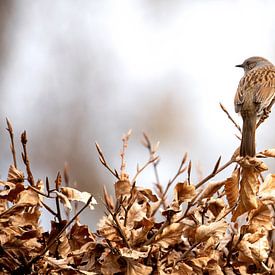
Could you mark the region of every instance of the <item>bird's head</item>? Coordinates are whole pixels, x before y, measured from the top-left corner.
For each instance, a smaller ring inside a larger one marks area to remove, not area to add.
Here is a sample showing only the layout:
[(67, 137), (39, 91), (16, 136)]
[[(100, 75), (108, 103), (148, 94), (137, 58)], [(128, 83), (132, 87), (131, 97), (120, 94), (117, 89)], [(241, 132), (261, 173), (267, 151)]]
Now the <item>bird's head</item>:
[(253, 56), (245, 60), (242, 64), (238, 65), (236, 65), (236, 67), (240, 67), (244, 69), (245, 73), (255, 68), (263, 66), (273, 66), (271, 62), (270, 62), (266, 59), (262, 57), (257, 56)]

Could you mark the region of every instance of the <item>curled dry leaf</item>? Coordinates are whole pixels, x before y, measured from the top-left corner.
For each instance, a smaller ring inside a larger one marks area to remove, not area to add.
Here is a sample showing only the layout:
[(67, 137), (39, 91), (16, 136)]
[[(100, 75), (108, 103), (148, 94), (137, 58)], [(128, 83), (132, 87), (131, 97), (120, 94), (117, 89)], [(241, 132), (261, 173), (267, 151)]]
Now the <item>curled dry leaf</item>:
[(171, 245), (173, 245), (179, 242), (183, 233), (183, 228), (184, 230), (185, 225), (181, 223), (173, 223), (164, 228), (164, 229), (161, 234), (157, 235), (155, 239), (155, 243), (159, 245), (164, 248), (168, 248)]
[(252, 168), (243, 168), (241, 172), (241, 178), (240, 187), (241, 185), (240, 192), (240, 199), (242, 202), (244, 206), (246, 211), (249, 211), (258, 207), (257, 199), (256, 195), (258, 191), (260, 183), (258, 177), (258, 173)]
[[(60, 189), (61, 193), (67, 197), (69, 201), (77, 201), (85, 203), (87, 203), (91, 196), (92, 196), (90, 193), (86, 192), (81, 192), (78, 190), (74, 188), (68, 187), (61, 187)], [(97, 202), (93, 197), (89, 205), (90, 209), (94, 210), (94, 206), (93, 205), (97, 204)]]
[(194, 197), (196, 195), (195, 186), (190, 184), (189, 185), (187, 181), (183, 182), (181, 182), (177, 183), (174, 189), (174, 201), (179, 205), (184, 202), (190, 202)]
[(127, 260), (127, 270), (126, 274), (129, 275), (151, 275), (152, 269), (152, 267), (144, 265), (135, 261), (131, 260)]
[(268, 204), (274, 204), (275, 202), (275, 174), (269, 174), (265, 179), (265, 180), (261, 187), (260, 186), (259, 197), (263, 203)]
[(117, 199), (124, 195), (126, 195), (130, 194), (131, 190), (131, 184), (129, 180), (120, 180), (115, 183), (115, 191), (116, 197)]
[(271, 148), (273, 149), (269, 149), (262, 151), (264, 152), (261, 152), (259, 153), (267, 157), (275, 157), (275, 148)]
[(262, 227), (266, 229), (267, 231), (273, 229), (272, 218), (272, 213), (269, 207), (261, 202), (260, 200), (259, 203), (259, 204), (257, 209), (251, 211), (248, 216), (249, 224), (250, 231), (256, 232)]
[(239, 242), (238, 247), (240, 253), (238, 259), (243, 262), (249, 263), (253, 262), (256, 264), (266, 260), (268, 257), (269, 251), (270, 249), (268, 241), (266, 235), (257, 237), (255, 241), (253, 238), (253, 241), (252, 241), (248, 239), (254, 236), (249, 233), (245, 235), (243, 239)]
[(27, 189), (19, 193), (17, 204), (18, 205), (23, 204), (21, 205), (35, 206), (39, 204), (40, 200), (38, 195), (35, 191), (31, 189)]
[(14, 165), (10, 165), (8, 173), (8, 177), (7, 180), (8, 181), (13, 183), (24, 182), (24, 173), (16, 168), (15, 167)]
[(217, 182), (209, 183), (207, 186), (198, 197), (196, 200), (196, 202), (200, 201), (205, 198), (209, 198), (213, 196), (225, 183), (227, 181), (220, 181), (222, 182)]
[(202, 225), (197, 228), (195, 234), (195, 240), (197, 243), (200, 242), (205, 241), (209, 238), (214, 235), (220, 239), (223, 237), (227, 228), (227, 223), (224, 221), (220, 221), (216, 222), (212, 222), (211, 224), (207, 225)]
[(121, 256), (125, 258), (135, 259), (136, 260), (140, 258), (146, 258), (148, 255), (149, 251), (149, 247), (147, 247), (147, 251), (144, 251), (144, 252), (132, 249), (131, 249), (124, 247), (120, 249), (119, 249)]
[(225, 181), (225, 191), (227, 200), (230, 207), (233, 207), (237, 201), (239, 196), (239, 185), (240, 173), (240, 169), (235, 169), (232, 174), (232, 176)]
[(108, 208), (109, 209), (113, 211), (115, 207), (113, 201), (112, 197), (108, 193), (105, 186), (104, 187), (103, 191), (104, 193), (104, 200)]

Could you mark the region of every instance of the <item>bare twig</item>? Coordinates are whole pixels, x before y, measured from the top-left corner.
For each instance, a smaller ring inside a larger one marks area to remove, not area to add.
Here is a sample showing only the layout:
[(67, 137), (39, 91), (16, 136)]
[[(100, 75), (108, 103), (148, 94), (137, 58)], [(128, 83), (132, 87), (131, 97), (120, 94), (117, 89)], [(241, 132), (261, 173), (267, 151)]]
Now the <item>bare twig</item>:
[(125, 173), (126, 165), (125, 156), (126, 150), (128, 146), (128, 142), (131, 134), (132, 132), (131, 128), (126, 135), (125, 133), (125, 135), (122, 138), (123, 145), (122, 150), (120, 155), (121, 157), (121, 166), (120, 171), (121, 175), (120, 178), (122, 178)]
[(218, 169), (216, 167), (219, 162), (220, 162), (220, 157), (216, 164), (214, 169), (213, 170), (208, 176), (203, 179), (198, 183), (195, 186), (196, 189), (203, 185), (206, 182), (210, 179), (212, 178), (223, 170), (229, 166), (234, 162), (236, 161), (233, 159), (231, 159), (226, 163)]
[[(55, 199), (56, 203), (57, 217), (57, 218), (59, 222), (60, 224), (62, 220), (61, 214), (60, 205), (58, 196), (57, 195)], [(57, 192), (59, 192), (59, 188), (61, 184), (62, 180), (60, 172), (58, 172), (55, 182), (55, 187)]]
[(240, 127), (234, 120), (224, 106), (220, 103), (220, 106), (223, 111), (227, 114), (228, 118), (232, 121), (234, 125), (238, 130), (241, 134), (242, 131)]
[(110, 167), (106, 161), (102, 151), (98, 143), (95, 143), (97, 151), (99, 155), (99, 159), (102, 164), (115, 176), (119, 181), (120, 179), (119, 175), (115, 169), (113, 171)]
[[(149, 138), (146, 133), (143, 133), (144, 141), (142, 142), (143, 144), (148, 150), (151, 157), (152, 158), (154, 157), (159, 146), (159, 142), (153, 147), (151, 142)], [(158, 172), (157, 168), (158, 162), (159, 164), (159, 159), (153, 163), (155, 177), (156, 179), (156, 185), (160, 185), (160, 181)]]
[(5, 129), (9, 132), (11, 143), (10, 148), (12, 153), (14, 166), (16, 169), (17, 167), (16, 154), (14, 142), (14, 134), (13, 130), (12, 125), (8, 118), (6, 118), (7, 128)]
[(27, 143), (27, 135), (25, 130), (21, 135), (21, 141), (23, 148), (22, 157), (24, 164), (25, 164), (28, 177), (28, 180), (31, 186), (34, 186), (35, 184), (34, 180), (30, 167), (30, 163), (28, 157), (26, 145)]
[(136, 180), (139, 175), (146, 167), (152, 163), (153, 163), (158, 160), (159, 157), (157, 156), (153, 158), (150, 157), (149, 159), (141, 168), (137, 165), (136, 173), (131, 181), (131, 184), (133, 184)]

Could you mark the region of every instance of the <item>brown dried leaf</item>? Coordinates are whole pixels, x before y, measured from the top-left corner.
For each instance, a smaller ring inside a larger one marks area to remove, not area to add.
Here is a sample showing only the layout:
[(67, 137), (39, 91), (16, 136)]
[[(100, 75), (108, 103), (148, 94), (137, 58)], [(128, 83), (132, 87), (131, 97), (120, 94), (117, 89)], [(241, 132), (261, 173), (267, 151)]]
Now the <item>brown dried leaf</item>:
[(111, 196), (112, 195), (109, 195), (107, 191), (105, 185), (103, 189), (104, 195), (104, 200), (109, 210), (114, 210), (115, 206), (114, 205), (113, 200)]
[(222, 238), (224, 235), (228, 225), (227, 224), (227, 223), (223, 221), (220, 221), (216, 222), (212, 222), (211, 224), (207, 225), (202, 225), (197, 228), (195, 234), (195, 238), (196, 242), (200, 242), (205, 241), (209, 238), (214, 235), (219, 238)]
[(118, 273), (122, 271), (120, 266), (118, 262), (118, 259), (121, 257), (113, 254), (108, 251), (105, 251), (101, 256), (100, 261), (102, 258), (101, 265), (101, 274), (106, 275), (112, 275)]
[(140, 258), (146, 258), (148, 256), (149, 250), (149, 246), (147, 250), (148, 251), (140, 251), (124, 247), (120, 249), (119, 249), (121, 256), (125, 258), (133, 259), (138, 260)]
[(190, 184), (189, 185), (187, 181), (183, 182), (181, 182), (177, 183), (174, 189), (174, 201), (175, 201), (179, 204), (177, 205), (181, 205), (182, 202), (190, 202), (194, 197), (196, 195), (195, 186)]
[(264, 150), (263, 152), (261, 152), (259, 153), (267, 157), (275, 157), (275, 148), (271, 149)]
[(19, 200), (18, 198), (17, 205), (23, 204), (21, 205), (35, 206), (39, 204), (40, 200), (38, 195), (35, 191), (31, 189), (29, 189), (22, 191), (19, 195)]
[(157, 202), (158, 200), (157, 196), (154, 194), (153, 194), (152, 190), (148, 189), (138, 189), (138, 191), (142, 194), (147, 198), (148, 198), (149, 201), (153, 202)]
[(269, 174), (265, 179), (265, 180), (261, 187), (260, 186), (259, 197), (263, 203), (270, 204), (275, 203), (275, 174)]
[(259, 228), (263, 227), (267, 230), (272, 230), (273, 228), (272, 219), (272, 215), (271, 211), (268, 207), (268, 206), (259, 201), (259, 205), (257, 209), (251, 211), (248, 216), (249, 224), (250, 231), (254, 231), (255, 232), (259, 230)]
[(14, 165), (10, 165), (8, 173), (8, 177), (7, 180), (8, 181), (13, 183), (24, 182), (24, 173), (16, 168), (15, 167)]
[(72, 210), (72, 206), (67, 196), (57, 191), (54, 191), (54, 192), (60, 200), (62, 204), (70, 210)]
[(224, 185), (226, 181), (220, 181), (222, 182), (217, 182), (209, 183), (207, 186), (202, 192), (199, 196), (196, 201), (200, 201), (205, 198), (210, 198)]
[(164, 228), (164, 229), (161, 234), (157, 235), (155, 239), (155, 243), (156, 243), (163, 247), (163, 248), (167, 248), (171, 245), (173, 245), (180, 242), (182, 234), (183, 234), (183, 229), (185, 225), (181, 223), (173, 223)]
[[(86, 192), (81, 192), (78, 190), (74, 188), (68, 187), (61, 187), (60, 189), (61, 193), (67, 197), (70, 201), (77, 201), (85, 203), (90, 199), (91, 195), (90, 193)], [(89, 205), (90, 209), (94, 210), (94, 206), (92, 206), (98, 203), (96, 201), (93, 197)]]
[[(266, 235), (262, 236), (261, 237), (258, 233), (252, 234), (247, 233), (244, 237), (239, 243), (238, 245), (239, 253), (240, 253), (238, 259), (243, 262), (251, 263), (251, 261), (252, 261), (257, 264), (259, 262), (265, 261), (268, 257), (270, 249), (269, 243)], [(252, 238), (255, 237), (257, 238)]]
[(171, 275), (193, 275), (194, 273), (193, 268), (190, 266), (182, 262), (179, 263), (174, 267), (172, 272)]
[(115, 191), (116, 197), (118, 200), (121, 196), (125, 195), (129, 195), (131, 191), (131, 184), (129, 180), (120, 180), (115, 183)]
[(243, 168), (241, 172), (241, 178), (240, 187), (241, 185), (240, 192), (240, 200), (241, 200), (246, 211), (249, 211), (258, 207), (257, 199), (256, 195), (258, 191), (260, 183), (258, 179), (258, 174), (254, 169), (249, 167), (250, 168)]
[(0, 197), (4, 199), (6, 199), (11, 202), (14, 202), (18, 197), (19, 193), (25, 190), (24, 184), (22, 183), (16, 183), (0, 181), (0, 186), (2, 186), (5, 188), (2, 190), (0, 190)]
[(135, 261), (129, 260), (127, 260), (127, 275), (151, 275), (152, 269), (152, 267), (146, 266), (142, 264)]
[(225, 189), (226, 197), (230, 207), (233, 207), (237, 201), (239, 196), (239, 185), (240, 173), (240, 169), (235, 169), (232, 174), (232, 176), (225, 181)]
[(118, 234), (117, 230), (114, 226), (113, 219), (111, 215), (110, 215), (107, 217), (105, 216), (101, 218), (97, 226), (98, 226), (98, 234), (100, 234), (100, 236), (104, 237), (109, 240), (112, 241), (117, 242), (121, 240), (121, 238)]
[(69, 242), (72, 249), (73, 250), (79, 249), (84, 245), (89, 242), (95, 242), (95, 238), (93, 234), (90, 231), (87, 225), (82, 225), (78, 222), (76, 222), (72, 227), (70, 233), (70, 235)]

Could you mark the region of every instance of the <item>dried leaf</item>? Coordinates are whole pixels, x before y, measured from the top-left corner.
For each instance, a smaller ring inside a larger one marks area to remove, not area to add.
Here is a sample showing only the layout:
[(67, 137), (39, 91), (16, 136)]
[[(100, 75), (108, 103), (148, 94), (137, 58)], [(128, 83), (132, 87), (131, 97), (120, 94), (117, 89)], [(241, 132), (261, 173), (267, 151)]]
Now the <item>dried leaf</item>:
[[(77, 201), (85, 203), (87, 203), (91, 196), (91, 194), (87, 192), (81, 192), (78, 190), (74, 188), (68, 187), (61, 187), (60, 190), (64, 196), (65, 195), (69, 200), (73, 201)], [(89, 205), (90, 209), (94, 210), (94, 206), (93, 205), (97, 204), (97, 202), (93, 197)]]
[(268, 204), (274, 204), (275, 202), (275, 174), (269, 174), (265, 179), (265, 180), (261, 187), (260, 186), (259, 197), (263, 203)]
[(105, 185), (103, 189), (104, 195), (104, 200), (108, 208), (108, 209), (113, 210), (114, 210), (115, 207), (113, 201), (112, 197), (109, 195), (107, 191)]
[(164, 229), (162, 233), (156, 236), (155, 240), (155, 244), (156, 243), (165, 248), (167, 248), (171, 245), (173, 245), (179, 242), (183, 233), (183, 229), (185, 225), (181, 223), (173, 223), (164, 228)]
[(268, 206), (264, 204), (260, 201), (257, 209), (251, 211), (248, 216), (249, 224), (250, 231), (256, 232), (257, 231), (262, 227), (264, 227), (267, 231), (273, 229), (272, 219), (272, 215), (271, 211), (268, 207)]
[(249, 211), (258, 207), (257, 199), (256, 195), (258, 191), (259, 187), (258, 173), (252, 168), (248, 167), (250, 168), (243, 168), (241, 172), (241, 178), (240, 187), (241, 185), (240, 192), (240, 199), (242, 202), (245, 209), (245, 211)]
[(124, 195), (126, 195), (130, 194), (131, 190), (131, 184), (129, 180), (120, 180), (115, 183), (115, 191), (116, 197), (117, 199)]
[(239, 196), (239, 185), (240, 173), (240, 169), (235, 169), (232, 174), (232, 176), (225, 181), (225, 189), (226, 197), (230, 207), (233, 207), (237, 201)]
[(7, 181), (9, 182), (16, 183), (20, 182), (24, 182), (24, 173), (16, 168), (15, 167), (14, 165), (10, 165), (8, 173), (8, 176)]
[(127, 258), (139, 260), (137, 259), (142, 258), (146, 258), (148, 256), (149, 250), (148, 248), (147, 251), (142, 252), (137, 250), (131, 249), (129, 249), (125, 247), (124, 247), (120, 249), (119, 249), (121, 256)]
[(264, 150), (263, 152), (261, 152), (259, 153), (267, 157), (275, 157), (275, 148), (271, 149)]
[(187, 181), (183, 182), (181, 182), (177, 183), (174, 189), (174, 201), (175, 201), (179, 204), (177, 205), (181, 205), (182, 202), (190, 202), (194, 197), (196, 195), (195, 186), (190, 184), (189, 185)]
[(209, 238), (214, 235), (220, 238), (222, 238), (224, 235), (227, 228), (227, 223), (223, 221), (219, 221), (217, 222), (212, 222), (211, 224), (207, 225), (202, 225), (197, 228), (195, 234), (195, 238), (196, 242), (200, 242), (205, 241)]
[(205, 198), (210, 198), (224, 185), (226, 181), (223, 181), (219, 182), (209, 183), (206, 188), (205, 188), (197, 199), (196, 202), (200, 201)]
[(142, 264), (135, 261), (129, 260), (127, 260), (127, 275), (151, 275), (152, 269), (152, 267), (146, 266)]

